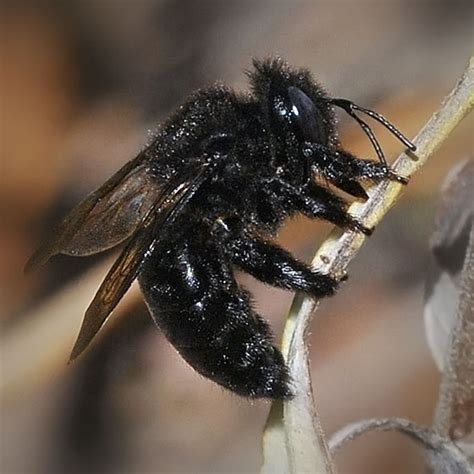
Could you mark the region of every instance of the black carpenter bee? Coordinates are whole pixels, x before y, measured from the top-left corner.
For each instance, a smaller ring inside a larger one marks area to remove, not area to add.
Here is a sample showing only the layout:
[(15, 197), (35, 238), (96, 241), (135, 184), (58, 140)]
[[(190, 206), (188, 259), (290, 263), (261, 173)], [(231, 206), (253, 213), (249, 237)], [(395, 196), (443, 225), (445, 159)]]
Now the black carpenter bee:
[[(292, 70), (280, 59), (255, 61), (250, 75), (251, 94), (238, 94), (223, 85), (217, 85), (194, 93), (161, 128), (148, 146), (73, 210), (48, 242), (32, 256), (26, 268), (37, 267), (56, 254), (83, 256), (98, 253), (126, 241), (124, 249), (112, 267), (87, 310), (71, 359), (76, 358), (88, 345), (134, 280), (138, 279), (152, 318), (181, 355), (199, 373), (237, 394), (248, 397), (287, 398), (292, 394), (287, 369), (281, 354), (273, 342), (268, 324), (252, 308), (250, 296), (235, 280), (234, 269), (238, 268), (271, 285), (293, 291), (301, 291), (317, 298), (334, 294), (339, 282), (331, 276), (313, 270), (271, 241), (284, 219), (296, 213), (329, 221), (340, 227), (370, 234), (372, 230), (365, 227), (347, 212), (348, 203), (329, 189), (329, 184), (357, 198), (367, 198), (362, 182), (377, 182), (387, 179), (406, 184), (406, 179), (397, 174), (387, 165), (380, 145), (369, 127), (356, 113), (364, 113), (384, 125), (409, 149), (416, 149), (399, 131), (380, 115), (344, 99), (330, 98), (306, 69)], [(342, 149), (337, 135), (334, 107), (342, 108), (358, 122), (373, 144), (380, 162), (360, 159)]]

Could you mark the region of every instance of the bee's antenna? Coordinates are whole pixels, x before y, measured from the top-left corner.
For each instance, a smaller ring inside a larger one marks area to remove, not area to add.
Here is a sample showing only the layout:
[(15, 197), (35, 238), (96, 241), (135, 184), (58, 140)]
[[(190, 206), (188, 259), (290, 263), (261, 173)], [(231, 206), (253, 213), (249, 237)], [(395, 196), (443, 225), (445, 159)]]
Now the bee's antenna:
[(367, 123), (354, 113), (351, 107), (350, 109), (344, 109), (350, 116), (356, 120), (369, 139), (372, 144), (373, 148), (374, 148), (379, 159), (382, 164), (387, 165), (387, 162), (382, 148), (375, 135), (370, 127)]
[(357, 111), (364, 113), (380, 123), (386, 128), (400, 141), (409, 149), (412, 151), (416, 151), (416, 146), (408, 139), (392, 124), (382, 115), (371, 110), (359, 106), (351, 101), (344, 99), (329, 99), (328, 103), (341, 108), (349, 115), (356, 120), (368, 137), (372, 144), (380, 160), (384, 164), (386, 164), (386, 160), (380, 145), (374, 134), (368, 124), (359, 117), (355, 112)]

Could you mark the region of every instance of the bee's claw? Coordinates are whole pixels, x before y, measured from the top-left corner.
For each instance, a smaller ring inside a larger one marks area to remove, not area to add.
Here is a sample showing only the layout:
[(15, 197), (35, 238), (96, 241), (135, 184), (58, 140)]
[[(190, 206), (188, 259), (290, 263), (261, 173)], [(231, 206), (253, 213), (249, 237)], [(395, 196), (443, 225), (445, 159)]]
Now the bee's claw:
[(394, 171), (390, 171), (388, 175), (388, 178), (393, 181), (396, 181), (403, 185), (407, 185), (409, 182), (409, 178), (404, 176), (399, 175), (399, 174)]
[(374, 228), (372, 227), (368, 227), (366, 226), (356, 219), (353, 219), (352, 224), (352, 229), (360, 232), (367, 236), (371, 236), (374, 230)]

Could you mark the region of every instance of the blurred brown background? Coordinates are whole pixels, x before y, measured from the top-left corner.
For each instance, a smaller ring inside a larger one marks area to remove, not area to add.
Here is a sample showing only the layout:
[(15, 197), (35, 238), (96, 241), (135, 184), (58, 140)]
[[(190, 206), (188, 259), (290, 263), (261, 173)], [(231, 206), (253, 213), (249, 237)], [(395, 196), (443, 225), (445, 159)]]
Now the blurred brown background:
[[(151, 324), (136, 288), (132, 289), (90, 351), (72, 366), (65, 365), (84, 312), (107, 269), (108, 256), (80, 259), (58, 257), (37, 274), (23, 276), (22, 267), (32, 251), (66, 211), (138, 152), (155, 126), (192, 90), (220, 79), (239, 89), (247, 87), (243, 70), (250, 67), (252, 56), (280, 54), (292, 64), (309, 67), (330, 92), (383, 112), (410, 137), (418, 131), (454, 84), (468, 60), (474, 40), (474, 7), (471, 1), (346, 0), (304, 1), (277, 0), (187, 1), (174, 0), (60, 1), (3, 1), (0, 17), (1, 163), (0, 209), (1, 413), (1, 473), (50, 473), (257, 472), (260, 465), (260, 436), (270, 404), (238, 398), (193, 373)], [(402, 416), (429, 425), (437, 395), (439, 377), (426, 344), (422, 315), (430, 228), (440, 184), (449, 169), (473, 150), (472, 121), (463, 123), (428, 166), (412, 180), (401, 201), (380, 226), (350, 268), (350, 279), (336, 297), (325, 302), (314, 322), (311, 343), (314, 386), (323, 424), (328, 434), (354, 419), (377, 416)], [(423, 456), (405, 440), (390, 434), (377, 434), (352, 444), (336, 459), (341, 473), (421, 473)], [(306, 260), (331, 227), (297, 218), (282, 229), (280, 242)], [(243, 275), (242, 280), (255, 294), (259, 311), (271, 321), (278, 338), (292, 295), (266, 287)], [(362, 157), (374, 154), (359, 128), (340, 116), (345, 146)], [(401, 151), (400, 145), (375, 126), (390, 157)]]

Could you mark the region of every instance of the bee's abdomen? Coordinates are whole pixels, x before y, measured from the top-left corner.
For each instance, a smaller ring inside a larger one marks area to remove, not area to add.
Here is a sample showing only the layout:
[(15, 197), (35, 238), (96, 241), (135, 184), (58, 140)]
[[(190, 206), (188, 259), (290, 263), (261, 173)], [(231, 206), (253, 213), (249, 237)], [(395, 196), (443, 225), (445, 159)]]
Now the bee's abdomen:
[(237, 394), (249, 397), (286, 398), (291, 396), (287, 371), (281, 353), (273, 344), (268, 324), (251, 308), (248, 294), (238, 286), (234, 279), (231, 269), (221, 257), (217, 248), (209, 241), (202, 246), (192, 242), (183, 242), (166, 254), (157, 251), (148, 259), (139, 278), (141, 287), (153, 319), (185, 360), (198, 372)]

